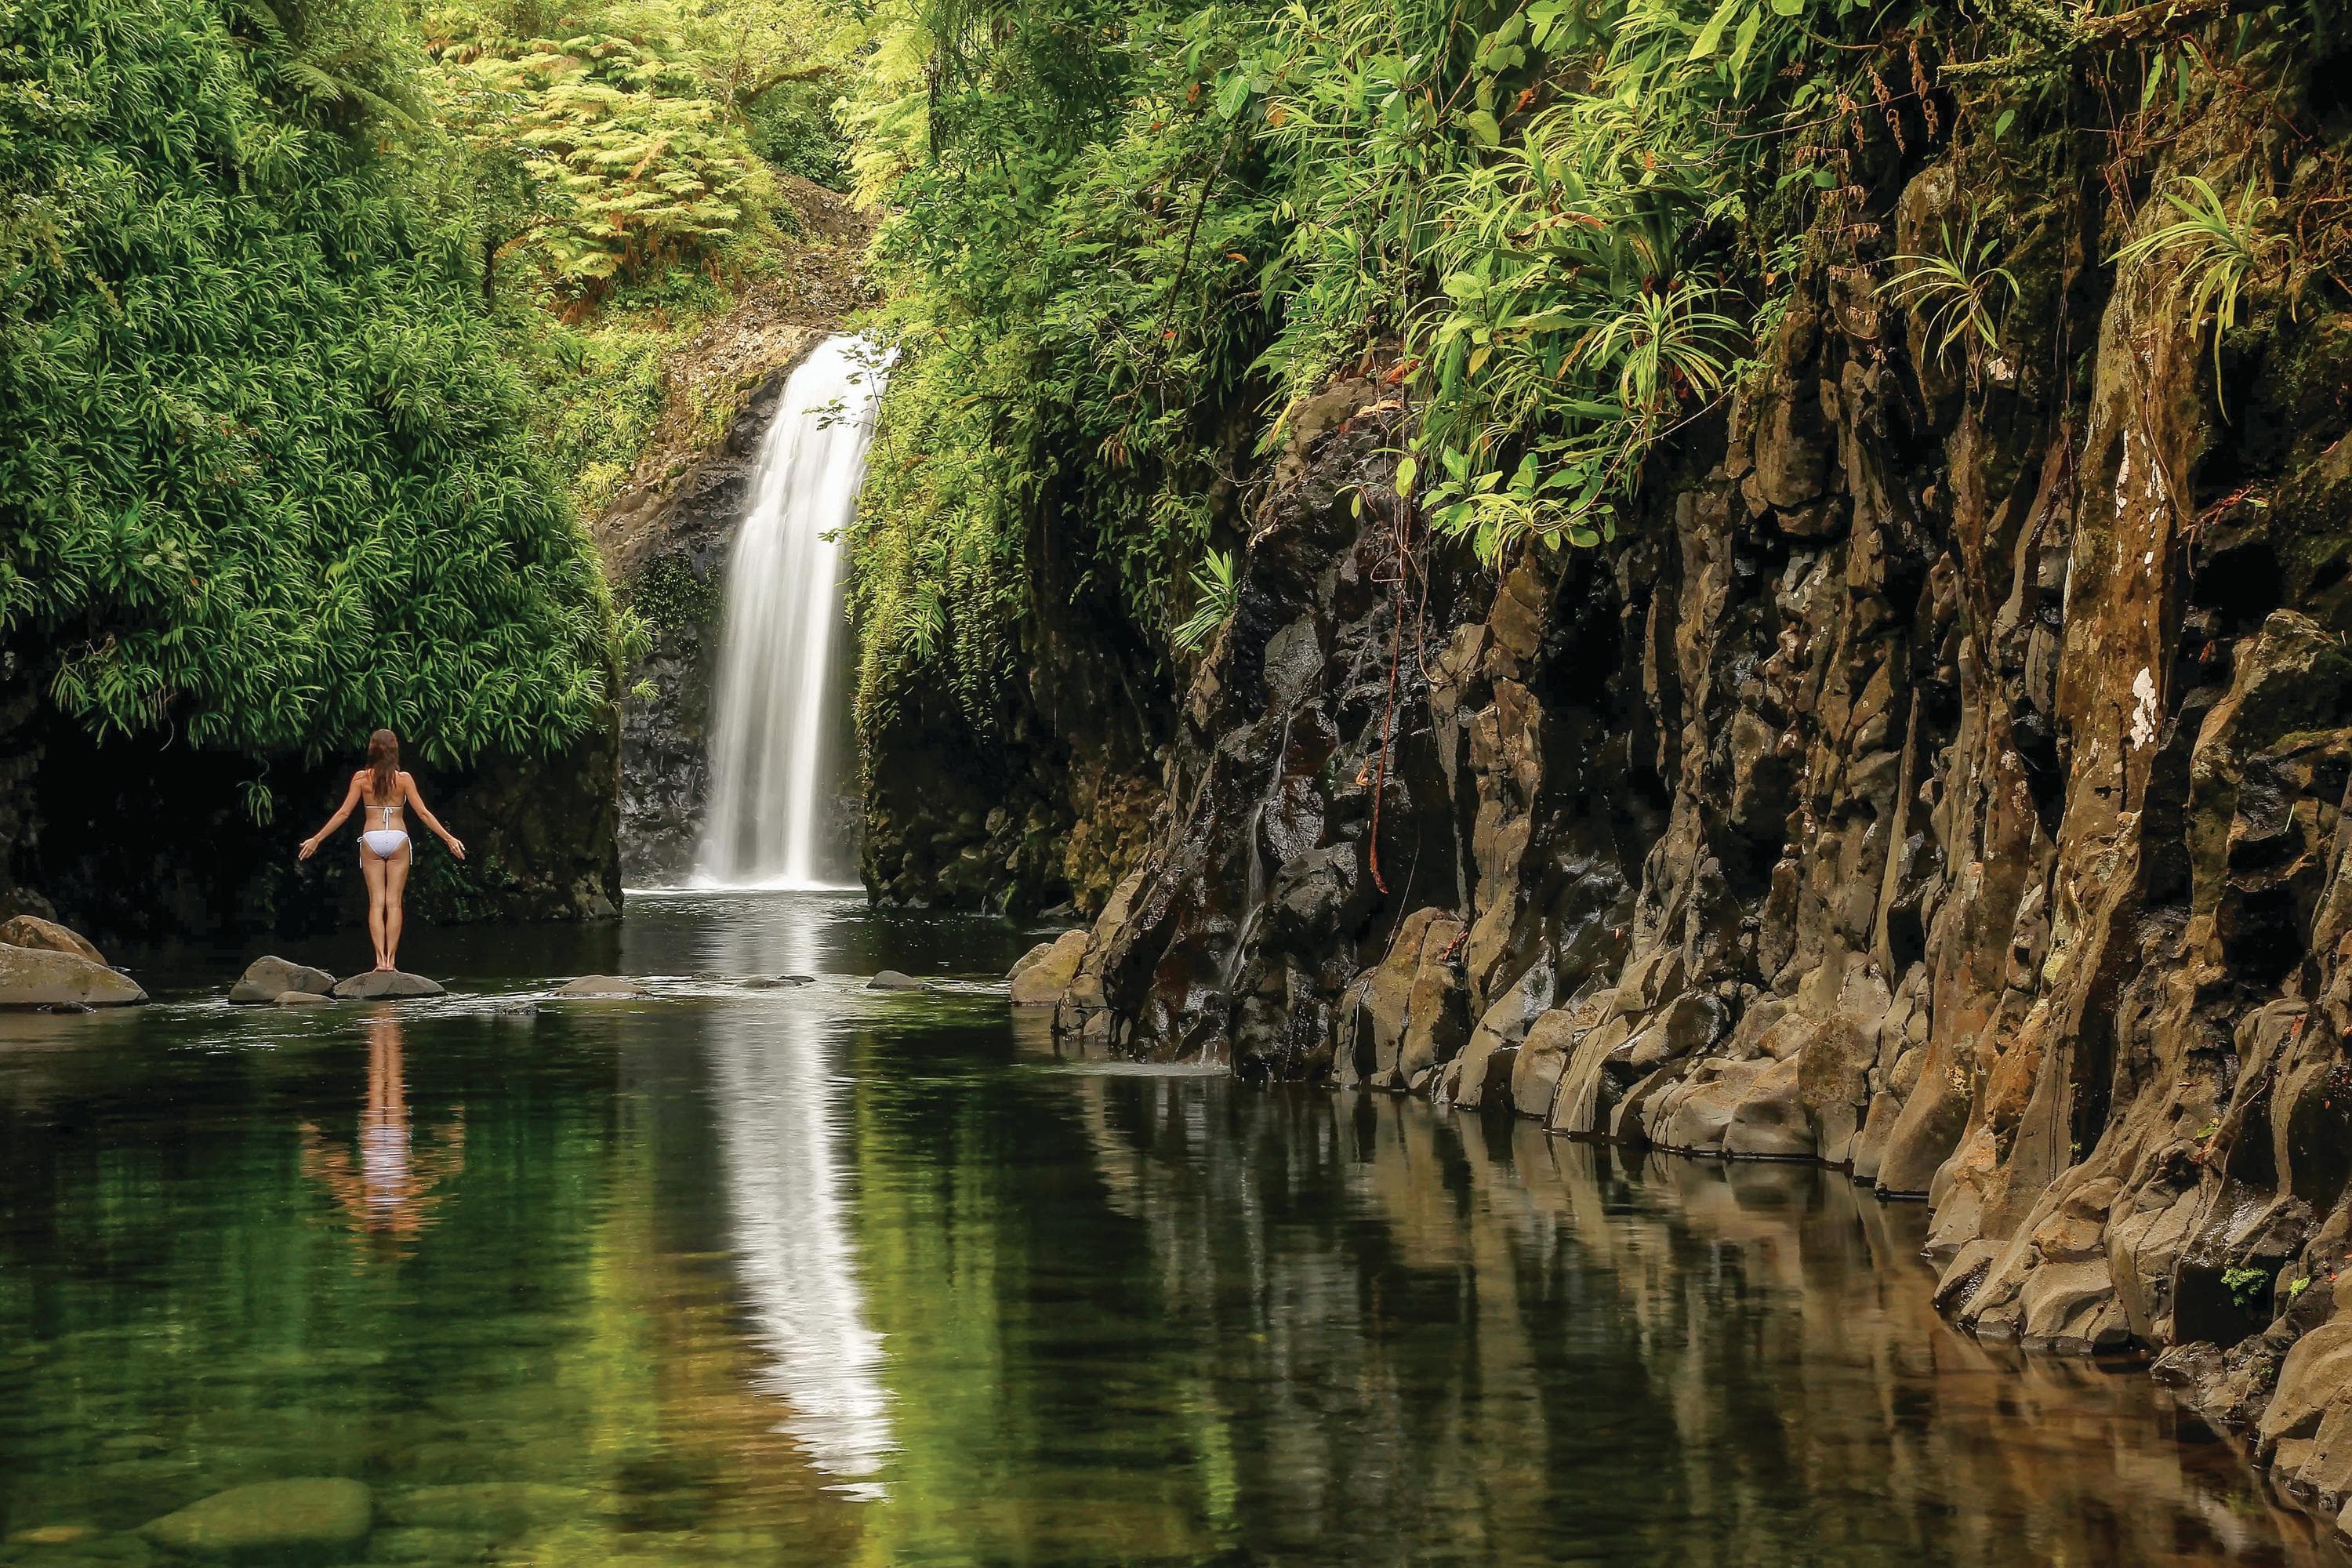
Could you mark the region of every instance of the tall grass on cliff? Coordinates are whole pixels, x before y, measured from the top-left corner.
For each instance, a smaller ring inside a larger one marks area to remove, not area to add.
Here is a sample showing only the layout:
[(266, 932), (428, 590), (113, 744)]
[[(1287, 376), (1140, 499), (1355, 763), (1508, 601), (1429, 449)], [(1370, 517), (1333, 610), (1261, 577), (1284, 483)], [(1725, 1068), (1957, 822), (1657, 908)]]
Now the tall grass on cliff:
[(592, 722), (605, 699), (614, 622), (590, 547), (525, 437), (528, 409), (484, 316), (467, 223), (419, 199), (402, 150), (429, 112), (415, 88), (415, 33), (383, 0), (0, 0), (0, 639), (45, 675), (57, 705), (99, 732), (153, 732), (260, 753), (319, 751), (391, 723), (436, 761), (557, 744)]

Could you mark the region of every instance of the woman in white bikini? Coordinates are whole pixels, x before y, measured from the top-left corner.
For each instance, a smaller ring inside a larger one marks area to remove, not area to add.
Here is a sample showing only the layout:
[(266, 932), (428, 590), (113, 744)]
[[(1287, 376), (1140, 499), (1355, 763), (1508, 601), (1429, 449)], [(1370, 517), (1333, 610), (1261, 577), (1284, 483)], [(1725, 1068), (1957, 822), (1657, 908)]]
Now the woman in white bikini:
[(377, 730), (370, 738), (367, 766), (353, 774), (341, 806), (319, 832), (300, 844), (299, 858), (307, 859), (357, 808), (365, 810), (359, 856), (370, 899), (369, 924), (379, 971), (394, 971), (403, 922), (402, 903), (413, 853), (404, 815), (410, 807), (460, 861), (467, 858), (464, 844), (446, 830), (423, 802), (411, 774), (400, 769), (398, 738), (389, 730)]

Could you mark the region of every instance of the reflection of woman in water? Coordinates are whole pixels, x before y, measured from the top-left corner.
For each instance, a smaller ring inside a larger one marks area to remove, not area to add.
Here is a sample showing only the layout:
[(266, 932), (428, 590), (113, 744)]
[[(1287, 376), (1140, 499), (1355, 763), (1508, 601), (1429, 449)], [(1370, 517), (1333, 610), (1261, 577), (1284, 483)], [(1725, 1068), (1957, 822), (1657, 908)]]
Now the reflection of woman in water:
[(370, 1022), (368, 1082), (360, 1121), (356, 1163), (348, 1151), (329, 1145), (314, 1124), (303, 1123), (303, 1173), (326, 1186), (358, 1230), (396, 1241), (413, 1237), (425, 1227), (442, 1195), (435, 1191), (461, 1173), (463, 1166), (463, 1106), (455, 1108), (451, 1124), (436, 1135), (433, 1149), (415, 1151), (404, 1080), (400, 1024), (396, 1014), (385, 1007)]
[(411, 809), (446, 846), (458, 860), (466, 859), (465, 845), (446, 830), (422, 800), (412, 775), (399, 768), (399, 740), (390, 730), (377, 730), (370, 738), (367, 767), (352, 774), (342, 805), (318, 833), (300, 844), (298, 858), (306, 860), (359, 807), (364, 811), (359, 858), (370, 894), (369, 928), (375, 947), (376, 971), (394, 971), (402, 928), (404, 887), (414, 854), (406, 826), (406, 812)]

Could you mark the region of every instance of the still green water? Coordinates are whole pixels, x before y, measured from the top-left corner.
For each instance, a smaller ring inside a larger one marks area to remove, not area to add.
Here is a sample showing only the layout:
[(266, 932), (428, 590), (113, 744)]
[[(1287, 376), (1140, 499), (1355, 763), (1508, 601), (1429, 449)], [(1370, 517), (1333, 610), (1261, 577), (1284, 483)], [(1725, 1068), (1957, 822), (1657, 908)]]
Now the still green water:
[[(169, 1000), (137, 1013), (0, 1020), (0, 1562), (67, 1565), (165, 1562), (139, 1527), (231, 1488), (285, 1478), (354, 1478), (370, 1489), (373, 1529), (329, 1558), (366, 1563), (633, 1565), (1590, 1563), (1633, 1564), (2335, 1563), (2338, 1558), (2138, 1374), (1995, 1353), (1949, 1331), (1930, 1312), (1918, 1208), (1877, 1206), (1838, 1177), (1803, 1168), (1645, 1160), (1390, 1099), (1242, 1089), (1213, 1075), (1068, 1061), (979, 985), (906, 995), (860, 990), (873, 970), (996, 974), (1034, 936), (985, 920), (869, 917), (854, 899), (773, 895), (640, 898), (616, 931), (415, 933), (404, 956), (461, 993), (438, 1002), (284, 1013), (211, 1002), (243, 954), (159, 954), (141, 973)], [(499, 1009), (562, 976), (606, 967), (661, 977), (657, 1000)], [(746, 991), (723, 976), (816, 973), (802, 989)], [(350, 942), (289, 956), (352, 962)]]

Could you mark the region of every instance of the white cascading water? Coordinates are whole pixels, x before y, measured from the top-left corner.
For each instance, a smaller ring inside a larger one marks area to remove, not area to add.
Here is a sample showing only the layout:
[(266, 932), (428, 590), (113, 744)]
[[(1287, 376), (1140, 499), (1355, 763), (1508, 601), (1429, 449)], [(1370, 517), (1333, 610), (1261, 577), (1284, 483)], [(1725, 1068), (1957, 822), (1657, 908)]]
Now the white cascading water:
[(762, 439), (751, 494), (729, 569), (709, 752), (712, 783), (693, 882), (706, 888), (818, 889), (853, 884), (847, 855), (826, 830), (838, 763), (831, 740), (837, 723), (835, 649), (843, 616), (838, 531), (851, 522), (887, 363), (864, 340), (838, 335), (821, 344), (790, 377), (778, 412)]

